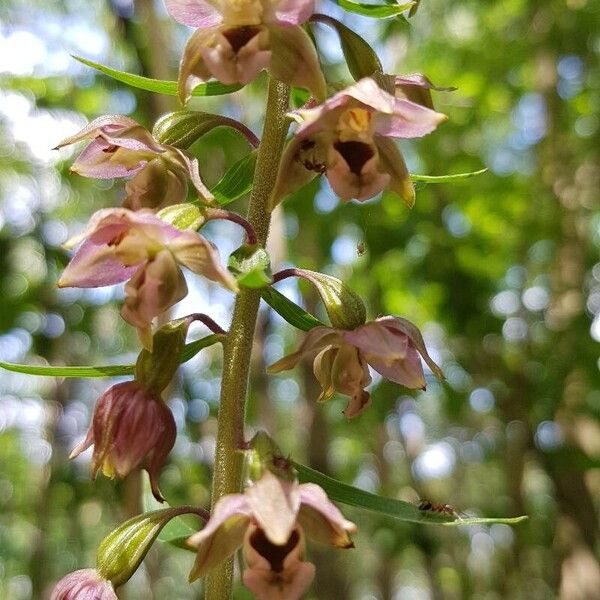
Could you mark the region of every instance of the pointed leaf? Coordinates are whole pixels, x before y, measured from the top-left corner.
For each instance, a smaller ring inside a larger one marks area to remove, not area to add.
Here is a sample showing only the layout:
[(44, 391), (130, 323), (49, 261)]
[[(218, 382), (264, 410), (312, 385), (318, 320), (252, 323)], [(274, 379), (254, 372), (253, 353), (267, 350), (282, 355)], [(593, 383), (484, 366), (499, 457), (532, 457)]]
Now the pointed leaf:
[(256, 152), (253, 151), (238, 161), (231, 167), (227, 171), (221, 179), (211, 190), (211, 192), (220, 205), (226, 205), (240, 198), (252, 190), (256, 160)]
[[(138, 75), (116, 70), (79, 56), (73, 55), (73, 58), (89, 67), (93, 68), (114, 79), (132, 87), (165, 95), (177, 96), (177, 81), (157, 80)], [(217, 81), (210, 81), (196, 87), (191, 95), (196, 96), (214, 96), (228, 94), (237, 91), (243, 87), (237, 84), (233, 85), (225, 85)]]
[(410, 503), (392, 498), (380, 496), (359, 489), (336, 480), (306, 466), (293, 462), (294, 466), (298, 472), (300, 482), (305, 483), (309, 482), (314, 483), (323, 488), (331, 500), (362, 508), (404, 521), (428, 524), (461, 525), (493, 523), (508, 524), (516, 524), (528, 518), (526, 515), (512, 518), (463, 518), (458, 516), (454, 517), (433, 512), (422, 511), (416, 506)]
[(370, 4), (358, 2), (351, 0), (336, 0), (337, 4), (346, 11), (365, 16), (378, 19), (387, 18), (398, 16), (413, 6), (415, 2), (409, 2), (401, 4)]
[(281, 316), (289, 323), (300, 330), (307, 331), (317, 326), (324, 326), (325, 324), (293, 302), (272, 287), (268, 287), (261, 291), (262, 298)]
[[(70, 366), (58, 367), (47, 365), (24, 365), (4, 362), (0, 361), (0, 368), (14, 372), (38, 376), (61, 377), (93, 378), (98, 377), (114, 377), (128, 375), (133, 375), (135, 370), (135, 365), (79, 366)], [(181, 363), (187, 362), (201, 350), (223, 340), (223, 335), (219, 334), (213, 334), (196, 341), (186, 344), (181, 355)]]
[(440, 176), (428, 176), (424, 175), (410, 174), (411, 180), (430, 184), (453, 183), (486, 173), (489, 169), (485, 168), (477, 171), (471, 172)]

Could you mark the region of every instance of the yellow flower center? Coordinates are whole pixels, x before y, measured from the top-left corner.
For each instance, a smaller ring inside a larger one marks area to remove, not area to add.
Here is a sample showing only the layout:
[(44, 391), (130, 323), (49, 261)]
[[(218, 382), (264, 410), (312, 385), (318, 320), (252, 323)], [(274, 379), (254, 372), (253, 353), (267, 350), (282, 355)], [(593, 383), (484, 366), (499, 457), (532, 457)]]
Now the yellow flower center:
[(371, 142), (372, 138), (372, 113), (366, 109), (360, 108), (351, 108), (344, 111), (339, 118), (336, 129), (338, 136), (338, 140), (342, 142), (351, 141), (356, 141)]
[(257, 25), (262, 23), (264, 10), (263, 3), (261, 0), (221, 0), (221, 11), (224, 23), (228, 26)]

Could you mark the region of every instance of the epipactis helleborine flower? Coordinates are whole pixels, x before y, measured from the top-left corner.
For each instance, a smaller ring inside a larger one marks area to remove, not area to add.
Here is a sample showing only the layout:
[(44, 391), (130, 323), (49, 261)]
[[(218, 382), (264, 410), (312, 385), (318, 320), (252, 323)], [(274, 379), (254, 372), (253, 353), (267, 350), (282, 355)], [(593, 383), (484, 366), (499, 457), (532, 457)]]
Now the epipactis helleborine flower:
[(314, 374), (323, 389), (318, 402), (328, 401), (336, 391), (351, 398), (344, 412), (347, 418), (356, 417), (366, 409), (370, 402), (370, 394), (363, 389), (371, 383), (368, 364), (387, 379), (412, 389), (425, 389), (426, 384), (421, 361), (421, 356), (437, 377), (443, 378), (442, 371), (429, 355), (421, 334), (417, 327), (405, 319), (389, 316), (385, 316), (351, 330), (344, 330), (321, 326), (311, 329), (298, 350), (268, 367), (268, 372), (275, 373), (293, 368), (304, 357), (313, 359)]
[(85, 231), (66, 245), (73, 246), (84, 240), (75, 253), (58, 282), (59, 287), (101, 287), (129, 280), (125, 287), (126, 298), (122, 311), (123, 319), (139, 329), (143, 337), (153, 319), (187, 295), (187, 285), (179, 265), (185, 266), (195, 273), (221, 284), (232, 291), (237, 291), (237, 284), (234, 278), (219, 262), (218, 251), (209, 241), (194, 231), (178, 229), (163, 221), (151, 212), (144, 210), (135, 212), (124, 208), (102, 209), (93, 215)]
[(243, 494), (233, 494), (225, 496), (216, 503), (211, 517), (204, 529), (189, 538), (189, 544), (197, 548), (197, 557), (189, 579), (194, 580), (218, 565), (242, 546), (246, 564), (243, 579), (245, 585), (261, 600), (298, 600), (311, 582), (315, 573), (314, 565), (304, 561), (305, 536), (338, 548), (353, 548), (349, 534), (356, 532), (356, 526), (345, 518), (320, 487), (314, 484), (301, 484), (280, 479), (267, 469), (258, 481), (247, 488)]
[(74, 458), (93, 445), (94, 447), (91, 465), (92, 478), (100, 470), (108, 477), (124, 478), (135, 468), (142, 466), (148, 471), (153, 495), (160, 501), (164, 501), (158, 489), (158, 476), (176, 440), (176, 426), (173, 415), (160, 396), (145, 388), (136, 381), (129, 381), (112, 386), (98, 400), (95, 407), (91, 425), (86, 437), (72, 452), (70, 457)]
[(111, 583), (100, 576), (95, 569), (83, 569), (68, 574), (56, 584), (50, 596), (50, 600), (118, 600), (117, 596)]
[(320, 105), (291, 112), (300, 124), (284, 153), (273, 199), (275, 204), (319, 174), (325, 174), (334, 191), (344, 201), (369, 199), (387, 188), (396, 193), (410, 206), (414, 205), (415, 194), (405, 162), (396, 145), (390, 138), (416, 138), (428, 134), (448, 117), (442, 114), (402, 97), (396, 97), (385, 91), (372, 78), (365, 78), (332, 96)]
[(314, 10), (314, 0), (165, 0), (168, 12), (178, 22), (198, 28), (188, 41), (181, 61), (179, 79), (179, 94), (182, 102), (186, 102), (197, 85), (213, 77), (225, 84), (246, 84), (253, 80), (261, 70), (268, 69), (273, 77), (292, 85), (308, 88), (315, 97), (322, 99), (326, 93), (326, 86), (315, 49), (309, 37), (300, 25), (308, 20)]
[(62, 141), (56, 149), (85, 140), (92, 140), (71, 167), (71, 171), (86, 177), (104, 179), (110, 178), (133, 177), (126, 185), (126, 196), (124, 206), (136, 210), (143, 208), (150, 208), (154, 209), (186, 201), (189, 179), (200, 195), (208, 202), (214, 200), (213, 196), (200, 179), (197, 160), (190, 157), (178, 148), (158, 143), (148, 131), (129, 117), (117, 115), (107, 115), (94, 120), (78, 133)]

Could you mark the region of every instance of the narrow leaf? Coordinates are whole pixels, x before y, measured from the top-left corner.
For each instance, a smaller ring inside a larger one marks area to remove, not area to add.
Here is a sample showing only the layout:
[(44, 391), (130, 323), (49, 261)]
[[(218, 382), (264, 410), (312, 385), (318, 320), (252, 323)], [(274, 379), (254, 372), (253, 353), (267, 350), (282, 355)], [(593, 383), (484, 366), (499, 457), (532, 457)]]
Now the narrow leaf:
[[(46, 365), (24, 365), (4, 362), (0, 361), (0, 368), (14, 372), (38, 376), (61, 377), (93, 378), (98, 377), (113, 377), (134, 374), (135, 365), (81, 366), (70, 366), (58, 367)], [(223, 336), (219, 334), (213, 334), (196, 341), (186, 344), (181, 355), (181, 363), (187, 362), (201, 350), (214, 344), (221, 341)]]
[(134, 374), (134, 365), (85, 366), (72, 366), (58, 367), (46, 365), (25, 365), (3, 362), (0, 361), (0, 367), (6, 370), (14, 372), (40, 376), (61, 377), (79, 377), (83, 378), (104, 377), (111, 377)]
[(252, 151), (230, 167), (221, 179), (210, 191), (221, 205), (226, 205), (240, 198), (251, 191), (253, 182), (256, 160), (256, 152)]
[[(157, 80), (138, 75), (116, 70), (79, 56), (73, 55), (73, 58), (89, 67), (93, 68), (114, 79), (132, 87), (165, 95), (177, 96), (177, 81)], [(237, 91), (243, 87), (237, 84), (233, 85), (225, 85), (217, 81), (210, 81), (196, 87), (192, 93), (193, 96), (215, 96), (228, 94)]]
[(395, 499), (376, 495), (343, 483), (336, 480), (306, 466), (293, 462), (294, 466), (298, 472), (300, 482), (305, 483), (309, 482), (317, 484), (325, 490), (331, 500), (362, 508), (404, 521), (428, 524), (460, 525), (494, 523), (509, 524), (516, 524), (528, 518), (527, 516), (523, 516), (511, 518), (470, 518), (454, 517), (433, 512), (422, 511), (416, 506), (410, 503)]
[(409, 174), (412, 181), (422, 182), (431, 184), (450, 183), (458, 182), (462, 180), (477, 176), (485, 173), (489, 170), (486, 168), (473, 172), (463, 173), (441, 176), (427, 176), (425, 175)]
[(303, 331), (308, 331), (317, 326), (324, 326), (325, 324), (293, 302), (272, 287), (266, 287), (261, 292), (262, 298), (281, 316), (289, 323), (295, 327)]
[(365, 16), (378, 19), (394, 17), (399, 15), (413, 6), (415, 2), (409, 2), (402, 4), (370, 4), (358, 2), (351, 0), (336, 0), (337, 4), (346, 11)]

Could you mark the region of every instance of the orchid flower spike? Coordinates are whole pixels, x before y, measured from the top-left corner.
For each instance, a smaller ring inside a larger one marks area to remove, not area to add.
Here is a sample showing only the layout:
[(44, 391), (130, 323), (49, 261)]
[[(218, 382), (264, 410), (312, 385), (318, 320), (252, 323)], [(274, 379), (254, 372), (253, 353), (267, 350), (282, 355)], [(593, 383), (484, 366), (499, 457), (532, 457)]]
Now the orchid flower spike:
[(129, 280), (125, 287), (126, 297), (121, 314), (126, 321), (140, 330), (140, 337), (144, 339), (153, 319), (183, 298), (187, 293), (187, 286), (180, 265), (185, 266), (193, 272), (216, 282), (233, 291), (237, 291), (237, 284), (234, 278), (219, 262), (218, 252), (212, 244), (198, 233), (188, 230), (181, 230), (163, 221), (151, 212), (144, 210), (136, 212), (122, 208), (100, 210), (93, 215), (85, 231), (67, 244), (73, 246), (82, 241), (58, 282), (59, 287), (73, 287), (90, 288), (111, 285)]
[(415, 193), (404, 159), (391, 138), (412, 138), (421, 137), (431, 132), (446, 119), (445, 115), (400, 96), (396, 97), (384, 90), (371, 78), (364, 78), (326, 100), (323, 104), (295, 111), (291, 114), (300, 124), (284, 152), (277, 182), (272, 198), (274, 205), (319, 174), (325, 174), (332, 188), (343, 201), (368, 199), (387, 189), (396, 193), (410, 206), (414, 205)]
[(213, 77), (225, 84), (246, 84), (253, 80), (262, 69), (268, 69), (273, 77), (294, 86), (304, 87), (310, 90), (315, 97), (323, 99), (326, 93), (326, 86), (315, 49), (307, 33), (302, 29), (301, 24), (307, 21), (314, 11), (314, 0), (164, 0), (169, 14), (180, 23), (197, 28), (186, 45), (180, 66), (179, 83), (179, 95), (182, 102), (186, 102), (197, 85)]
[(126, 185), (126, 196), (123, 206), (135, 210), (146, 208), (155, 209), (182, 202), (187, 199), (188, 180), (192, 182), (199, 194), (208, 203), (215, 199), (200, 178), (197, 161), (178, 148), (158, 143), (149, 132), (129, 117), (117, 115), (108, 115), (94, 120), (78, 133), (58, 143), (57, 149), (85, 140), (91, 140), (71, 168), (72, 172), (86, 177), (104, 179), (110, 178), (133, 177)]
[(175, 442), (176, 436), (176, 425), (173, 415), (160, 396), (153, 391), (144, 387), (138, 381), (129, 381), (112, 386), (98, 400), (93, 414), (92, 423), (85, 439), (72, 451), (70, 458), (76, 457), (93, 445), (94, 447), (91, 465), (92, 478), (100, 471), (109, 478), (123, 478), (141, 465), (148, 471), (153, 494), (160, 503), (164, 500), (158, 489), (158, 476)]
[(349, 535), (356, 531), (355, 524), (345, 519), (335, 505), (331, 503), (322, 489), (314, 484), (299, 484), (295, 481), (282, 480), (266, 469), (261, 478), (245, 490), (244, 494), (233, 494), (225, 496), (216, 503), (210, 520), (203, 529), (189, 538), (188, 543), (197, 549), (196, 562), (189, 577), (192, 581), (204, 575), (242, 547), (246, 566), (243, 576), (244, 584), (261, 600), (299, 600), (314, 577), (315, 565), (304, 561), (305, 537), (339, 548), (350, 548), (354, 547)]
[(50, 596), (50, 600), (118, 600), (118, 599), (111, 582), (101, 577), (95, 569), (83, 569), (68, 574), (56, 584)]
[(311, 329), (298, 350), (276, 362), (267, 369), (269, 373), (276, 373), (293, 368), (304, 357), (312, 359), (314, 373), (323, 390), (317, 401), (326, 402), (337, 392), (350, 397), (350, 401), (344, 412), (346, 418), (353, 418), (361, 414), (370, 405), (370, 394), (364, 390), (371, 382), (368, 364), (387, 379), (411, 389), (425, 389), (426, 384), (421, 361), (421, 357), (438, 378), (443, 379), (442, 371), (429, 355), (421, 334), (417, 327), (407, 320), (391, 316), (385, 316), (351, 330), (338, 329), (322, 326)]

